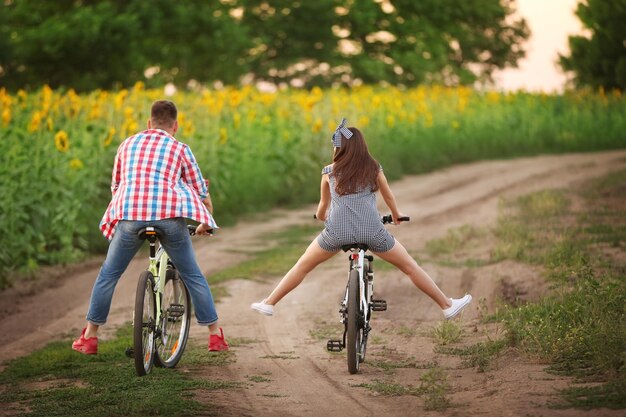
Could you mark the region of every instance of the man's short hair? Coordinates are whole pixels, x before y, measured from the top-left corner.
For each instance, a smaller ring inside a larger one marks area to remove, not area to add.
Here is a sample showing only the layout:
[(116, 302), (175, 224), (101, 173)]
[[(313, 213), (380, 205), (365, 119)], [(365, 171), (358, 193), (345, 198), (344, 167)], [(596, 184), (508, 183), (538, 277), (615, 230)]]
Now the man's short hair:
[(151, 122), (154, 127), (163, 127), (167, 128), (172, 127), (174, 123), (177, 119), (177, 110), (176, 106), (172, 101), (166, 100), (158, 100), (153, 103), (151, 110)]

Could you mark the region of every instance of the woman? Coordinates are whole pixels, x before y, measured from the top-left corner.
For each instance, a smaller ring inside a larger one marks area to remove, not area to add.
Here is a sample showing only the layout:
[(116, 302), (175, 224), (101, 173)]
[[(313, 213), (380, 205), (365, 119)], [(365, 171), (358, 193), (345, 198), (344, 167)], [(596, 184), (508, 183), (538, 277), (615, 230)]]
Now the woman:
[(321, 195), (316, 214), (317, 219), (325, 221), (325, 228), (309, 246), (297, 262), (283, 278), (268, 297), (251, 305), (252, 309), (269, 316), (273, 315), (273, 308), (281, 299), (300, 284), (308, 273), (321, 263), (329, 259), (339, 252), (343, 245), (355, 243), (367, 244), (372, 252), (384, 260), (394, 265), (407, 275), (416, 286), (439, 305), (445, 318), (449, 319), (460, 313), (473, 300), (469, 293), (459, 299), (452, 299), (446, 296), (427, 273), (423, 270), (400, 243), (383, 226), (377, 209), (375, 192), (379, 191), (391, 213), (394, 224), (399, 224), (404, 216), (398, 209), (395, 198), (379, 163), (370, 155), (362, 134), (357, 128), (345, 128), (346, 121), (344, 118), (333, 135), (334, 154), (333, 163), (322, 170)]

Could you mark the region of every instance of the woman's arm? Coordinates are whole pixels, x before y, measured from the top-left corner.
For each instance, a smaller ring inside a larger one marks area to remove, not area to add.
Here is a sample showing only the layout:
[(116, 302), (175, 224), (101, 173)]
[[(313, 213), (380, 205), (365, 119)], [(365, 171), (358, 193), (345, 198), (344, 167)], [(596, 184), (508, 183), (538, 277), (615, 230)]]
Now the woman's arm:
[(322, 176), (320, 188), (320, 199), (317, 210), (316, 216), (319, 220), (324, 221), (327, 219), (327, 214), (330, 203), (331, 198), (329, 181), (329, 177), (327, 174)]
[(379, 190), (384, 201), (390, 210), (395, 224), (401, 223), (397, 219), (404, 216), (398, 209), (394, 195), (382, 170), (380, 170), (377, 179)]

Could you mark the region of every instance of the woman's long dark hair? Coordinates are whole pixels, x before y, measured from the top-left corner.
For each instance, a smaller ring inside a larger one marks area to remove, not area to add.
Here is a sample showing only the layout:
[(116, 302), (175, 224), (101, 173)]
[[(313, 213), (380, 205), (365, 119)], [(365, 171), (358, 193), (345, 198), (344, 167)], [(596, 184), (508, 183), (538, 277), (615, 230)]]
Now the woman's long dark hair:
[(335, 191), (340, 195), (352, 194), (363, 190), (369, 188), (373, 191), (378, 190), (377, 178), (379, 170), (379, 163), (370, 155), (366, 144), (362, 134), (358, 129), (351, 127), (349, 129), (353, 134), (351, 138), (347, 139), (342, 134), (341, 141), (341, 147), (335, 149), (333, 171), (336, 181)]

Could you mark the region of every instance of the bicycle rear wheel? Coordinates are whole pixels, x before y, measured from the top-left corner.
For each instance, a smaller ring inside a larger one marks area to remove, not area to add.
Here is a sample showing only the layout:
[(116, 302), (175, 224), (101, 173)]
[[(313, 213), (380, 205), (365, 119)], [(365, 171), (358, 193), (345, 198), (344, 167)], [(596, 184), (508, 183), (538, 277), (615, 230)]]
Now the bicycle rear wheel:
[(134, 316), (133, 322), (134, 354), (135, 369), (138, 376), (143, 376), (149, 373), (152, 369), (155, 351), (154, 346), (154, 338), (156, 322), (156, 310), (154, 289), (154, 278), (151, 272), (145, 270), (139, 277), (136, 294)]
[(187, 343), (190, 325), (191, 305), (190, 296), (188, 291), (177, 270), (171, 268), (166, 271), (166, 277), (163, 294), (162, 308), (161, 333), (157, 341), (157, 354), (155, 360), (156, 363), (168, 368), (172, 368), (178, 363), (181, 358)]
[(360, 300), (360, 284), (358, 271), (352, 270), (349, 275), (348, 288), (347, 323), (347, 359), (349, 374), (356, 374), (359, 370), (363, 333), (363, 315), (361, 311)]

